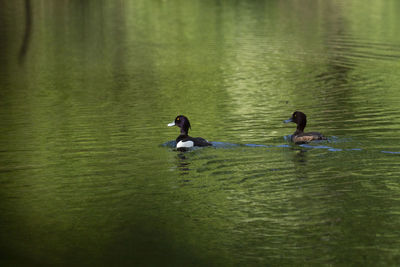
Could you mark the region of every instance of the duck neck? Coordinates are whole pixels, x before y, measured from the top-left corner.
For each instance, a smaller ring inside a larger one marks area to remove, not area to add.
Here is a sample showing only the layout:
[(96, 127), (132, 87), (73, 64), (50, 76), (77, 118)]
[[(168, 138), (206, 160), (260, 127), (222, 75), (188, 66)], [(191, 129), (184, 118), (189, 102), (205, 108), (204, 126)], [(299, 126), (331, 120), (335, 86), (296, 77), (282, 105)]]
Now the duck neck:
[(180, 135), (183, 136), (187, 136), (188, 134), (188, 129), (184, 127), (180, 128)]
[(306, 124), (305, 120), (304, 122), (299, 123), (297, 126), (295, 134), (299, 134), (304, 132), (304, 129), (306, 125)]
[(293, 135), (298, 135), (303, 133), (303, 130), (299, 129), (296, 129), (296, 130)]

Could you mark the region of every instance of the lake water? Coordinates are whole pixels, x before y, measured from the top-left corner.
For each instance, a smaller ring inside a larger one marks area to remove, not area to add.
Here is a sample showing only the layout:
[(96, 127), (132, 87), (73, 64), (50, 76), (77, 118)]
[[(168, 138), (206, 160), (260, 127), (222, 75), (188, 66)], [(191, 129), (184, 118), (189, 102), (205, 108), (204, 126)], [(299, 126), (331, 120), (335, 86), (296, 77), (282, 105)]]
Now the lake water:
[[(43, 1), (0, 1), (0, 265), (101, 266), (245, 266), (311, 265), (400, 266), (400, 2), (396, 0), (278, 1)], [(192, 124), (191, 135), (204, 137), (214, 143), (211, 147), (179, 152), (172, 147), (179, 128), (165, 126), (181, 113), (188, 116)], [(307, 113), (307, 130), (321, 131), (329, 140), (307, 145), (293, 145), (287, 137), (295, 131), (295, 124), (282, 124), (296, 109)]]

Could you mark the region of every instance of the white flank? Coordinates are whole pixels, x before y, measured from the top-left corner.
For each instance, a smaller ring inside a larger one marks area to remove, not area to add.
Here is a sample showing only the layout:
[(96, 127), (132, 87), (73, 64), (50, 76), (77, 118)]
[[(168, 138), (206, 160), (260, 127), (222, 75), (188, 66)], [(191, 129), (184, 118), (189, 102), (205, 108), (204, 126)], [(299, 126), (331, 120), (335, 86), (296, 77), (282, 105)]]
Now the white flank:
[(176, 148), (187, 148), (192, 147), (194, 146), (194, 142), (193, 141), (189, 141), (183, 142), (184, 141), (179, 141), (176, 146)]

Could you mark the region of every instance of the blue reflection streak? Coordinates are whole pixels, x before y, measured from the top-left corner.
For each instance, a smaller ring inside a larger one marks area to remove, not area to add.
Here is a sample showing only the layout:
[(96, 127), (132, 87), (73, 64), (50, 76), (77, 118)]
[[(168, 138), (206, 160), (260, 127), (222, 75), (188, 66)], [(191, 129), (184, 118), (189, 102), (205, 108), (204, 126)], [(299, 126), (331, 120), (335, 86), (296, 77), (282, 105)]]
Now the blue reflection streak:
[(264, 145), (260, 144), (246, 144), (243, 146), (254, 147), (274, 147), (272, 146)]
[[(211, 143), (213, 148), (223, 148), (225, 149), (239, 147), (262, 148), (289, 148), (293, 146), (294, 145), (288, 144), (273, 145), (257, 144), (237, 144), (233, 143), (221, 142), (212, 141)], [(330, 146), (324, 145), (318, 145), (314, 144), (304, 144), (298, 145), (301, 147), (311, 149), (325, 149), (332, 152), (349, 151), (361, 151), (364, 149), (358, 148), (347, 148), (349, 149), (335, 148)], [(165, 147), (175, 148), (176, 144), (176, 140), (171, 140), (173, 141), (168, 141), (163, 144), (161, 145)], [(381, 151), (382, 153), (399, 154), (400, 154), (400, 152), (385, 151)]]
[(382, 153), (393, 154), (400, 154), (400, 152), (396, 151), (381, 151)]

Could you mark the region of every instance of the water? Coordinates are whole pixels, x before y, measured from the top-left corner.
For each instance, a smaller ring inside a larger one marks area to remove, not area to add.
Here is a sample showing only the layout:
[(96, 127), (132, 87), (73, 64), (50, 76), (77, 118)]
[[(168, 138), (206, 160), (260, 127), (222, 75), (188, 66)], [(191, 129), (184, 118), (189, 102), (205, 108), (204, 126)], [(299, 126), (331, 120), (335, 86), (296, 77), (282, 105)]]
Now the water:
[[(399, 185), (400, 75), (400, 3), (396, 1), (308, 1), (31, 1), (0, 1), (0, 249), (1, 266), (42, 265), (232, 266), (301, 265), (369, 265), (394, 266), (400, 264), (400, 189)], [(180, 113), (188, 116), (192, 125), (191, 135), (203, 137), (213, 142), (213, 146), (184, 152), (174, 150), (172, 144), (178, 134), (178, 128), (165, 127)], [(287, 136), (294, 132), (295, 124), (282, 124), (297, 109), (308, 115), (307, 130), (321, 131), (329, 140), (307, 145), (292, 145)]]

